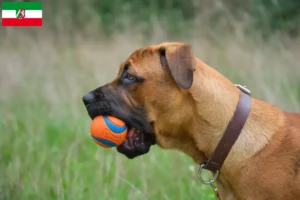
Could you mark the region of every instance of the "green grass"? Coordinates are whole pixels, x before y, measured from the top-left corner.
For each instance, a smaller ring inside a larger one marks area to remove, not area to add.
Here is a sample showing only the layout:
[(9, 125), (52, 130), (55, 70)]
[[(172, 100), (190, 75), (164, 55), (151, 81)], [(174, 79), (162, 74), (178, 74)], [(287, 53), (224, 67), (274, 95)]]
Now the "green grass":
[[(205, 186), (198, 181), (196, 175), (197, 167), (189, 157), (177, 151), (163, 151), (156, 146), (146, 155), (130, 161), (114, 149), (105, 149), (100, 147), (93, 142), (89, 134), (90, 120), (81, 101), (82, 95), (100, 85), (112, 79), (117, 72), (119, 63), (125, 59), (136, 48), (152, 43), (170, 40), (165, 36), (158, 34), (149, 39), (147, 43), (138, 40), (139, 34), (134, 37), (125, 33), (110, 41), (103, 41), (100, 37), (95, 41), (80, 38), (73, 43), (55, 41), (51, 36), (41, 35), (37, 38), (26, 38), (14, 35), (4, 41), (14, 41), (14, 46), (9, 42), (5, 42), (0, 47), (0, 159), (0, 200), (79, 200), (87, 199), (91, 200), (148, 199), (198, 199), (214, 199), (213, 194), (208, 186)], [(224, 39), (214, 43), (203, 37), (199, 36), (179, 41), (192, 43), (196, 55), (212, 66), (216, 68), (232, 80), (241, 84), (246, 84), (252, 91), (253, 96), (273, 103), (287, 110), (299, 112), (300, 107), (299, 64), (298, 52), (300, 51), (299, 46), (284, 46), (278, 41), (273, 44), (263, 44), (259, 41), (255, 42), (236, 37)]]
[(58, 116), (53, 111), (52, 115), (49, 109), (58, 109), (53, 107), (49, 107), (34, 101), (19, 100), (18, 102), (1, 103), (1, 123), (0, 130), (2, 134), (0, 159), (2, 176), (0, 183), (1, 192), (0, 199), (75, 199), (177, 199), (196, 199), (208, 197), (210, 192), (206, 192), (205, 188), (195, 179), (195, 172), (188, 169), (192, 164), (192, 160), (178, 152), (164, 152), (155, 147), (151, 150), (151, 154), (134, 160), (129, 160), (117, 153), (115, 149), (103, 149), (94, 143), (89, 135), (89, 126), (90, 122), (83, 108), (78, 108), (81, 114), (77, 116), (72, 115), (71, 108), (67, 104), (59, 106), (59, 109), (64, 109), (64, 113)]

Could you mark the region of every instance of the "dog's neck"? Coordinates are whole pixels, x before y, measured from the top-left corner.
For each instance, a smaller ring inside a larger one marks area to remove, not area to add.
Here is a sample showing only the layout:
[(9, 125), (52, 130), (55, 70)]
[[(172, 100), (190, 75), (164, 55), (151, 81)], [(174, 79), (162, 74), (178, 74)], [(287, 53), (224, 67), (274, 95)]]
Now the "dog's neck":
[(213, 152), (218, 142), (221, 138), (226, 129), (227, 126), (233, 116), (235, 110), (239, 100), (240, 92), (241, 92), (235, 85), (222, 75), (218, 72), (201, 61), (197, 59), (197, 67), (194, 76), (195, 78), (192, 87), (190, 88), (190, 92), (197, 108), (197, 112), (192, 114), (197, 115), (194, 117), (195, 121), (194, 121), (197, 133), (196, 135), (200, 136), (201, 140), (197, 141), (197, 145), (199, 149), (203, 152), (205, 156), (209, 157)]
[[(194, 142), (202, 156), (195, 157), (194, 160), (199, 164), (211, 156), (233, 116), (235, 110), (238, 103), (241, 91), (229, 80), (218, 72), (201, 61), (197, 59), (197, 67), (194, 76), (194, 81), (192, 86), (189, 90), (196, 106), (193, 121), (195, 129), (193, 131)], [(225, 161), (220, 172), (220, 177), (223, 188), (227, 188), (234, 187), (235, 183), (242, 168), (252, 156), (263, 148), (269, 141), (272, 136), (271, 126), (264, 130), (253, 130), (263, 126), (263, 122), (275, 116), (265, 116), (261, 113), (260, 106), (272, 106), (259, 100), (253, 99), (253, 102), (250, 114), (246, 123), (239, 137)], [(275, 115), (280, 111), (272, 107)], [(253, 141), (253, 137), (258, 142), (249, 144), (249, 141)], [(279, 119), (271, 119), (274, 120), (281, 120)]]

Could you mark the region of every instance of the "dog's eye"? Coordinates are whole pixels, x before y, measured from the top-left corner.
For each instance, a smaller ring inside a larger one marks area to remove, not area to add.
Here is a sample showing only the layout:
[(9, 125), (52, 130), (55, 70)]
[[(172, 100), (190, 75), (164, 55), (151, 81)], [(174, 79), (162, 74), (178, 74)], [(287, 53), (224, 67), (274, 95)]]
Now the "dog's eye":
[(126, 77), (127, 79), (131, 81), (135, 80), (135, 77), (132, 75), (128, 73)]
[(124, 73), (122, 78), (121, 79), (122, 83), (126, 85), (136, 82), (136, 78), (137, 79), (134, 75), (129, 74), (131, 73), (125, 72), (127, 73)]
[(121, 77), (121, 82), (124, 86), (128, 86), (134, 83), (140, 83), (144, 81), (144, 78), (142, 77), (136, 76), (131, 74), (126, 71), (125, 71)]

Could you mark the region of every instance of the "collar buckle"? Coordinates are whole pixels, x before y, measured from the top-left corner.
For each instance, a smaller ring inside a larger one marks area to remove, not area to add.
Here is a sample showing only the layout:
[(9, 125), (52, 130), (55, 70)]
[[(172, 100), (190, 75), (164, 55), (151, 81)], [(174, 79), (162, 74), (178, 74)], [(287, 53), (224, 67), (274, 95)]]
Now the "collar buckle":
[(207, 170), (205, 168), (205, 164), (201, 164), (199, 167), (198, 173), (198, 177), (200, 181), (201, 182), (206, 185), (210, 185), (211, 188), (213, 192), (214, 193), (217, 200), (221, 200), (220, 199), (217, 188), (215, 185), (216, 179), (217, 179), (219, 174), (219, 170), (218, 169), (215, 173), (211, 173), (213, 174), (213, 177), (207, 180), (204, 180), (203, 175), (203, 170)]
[(198, 171), (198, 177), (200, 181), (204, 184), (208, 185), (214, 183), (215, 183), (216, 179), (217, 179), (219, 174), (219, 170), (218, 170), (214, 173), (212, 174), (214, 175), (213, 178), (212, 178), (208, 180), (204, 180), (202, 176), (203, 176), (203, 169), (205, 169), (205, 164), (201, 164)]
[(251, 91), (250, 90), (245, 87), (247, 86), (243, 86), (239, 84), (235, 84), (235, 86), (239, 88), (240, 90), (249, 95), (251, 95)]

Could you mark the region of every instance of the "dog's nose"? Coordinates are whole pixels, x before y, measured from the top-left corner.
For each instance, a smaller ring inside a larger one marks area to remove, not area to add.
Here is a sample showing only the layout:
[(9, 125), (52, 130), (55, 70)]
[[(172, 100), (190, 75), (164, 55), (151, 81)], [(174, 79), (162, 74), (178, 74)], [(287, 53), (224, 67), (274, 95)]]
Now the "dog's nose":
[(90, 92), (90, 93), (85, 94), (82, 99), (85, 105), (87, 105), (91, 103), (93, 103), (91, 102), (95, 99), (95, 95), (94, 94)]

